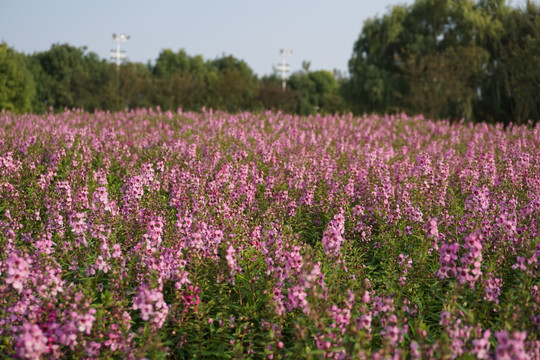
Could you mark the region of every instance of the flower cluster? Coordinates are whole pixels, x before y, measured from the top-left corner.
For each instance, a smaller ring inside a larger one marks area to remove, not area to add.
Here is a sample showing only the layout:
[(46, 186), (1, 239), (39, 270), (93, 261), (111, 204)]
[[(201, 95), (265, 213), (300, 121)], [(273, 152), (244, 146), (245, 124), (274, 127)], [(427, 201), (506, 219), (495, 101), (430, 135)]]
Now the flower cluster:
[(403, 115), (321, 115), (302, 117), (273, 112), (227, 114), (204, 109), (200, 113), (156, 109), (129, 110), (113, 113), (72, 110), (44, 115), (0, 113), (0, 348), (4, 358), (45, 359), (82, 358), (200, 358), (220, 356), (230, 358), (422, 359), (427, 358), (532, 359), (540, 357), (540, 242), (540, 125), (506, 126), (430, 120)]

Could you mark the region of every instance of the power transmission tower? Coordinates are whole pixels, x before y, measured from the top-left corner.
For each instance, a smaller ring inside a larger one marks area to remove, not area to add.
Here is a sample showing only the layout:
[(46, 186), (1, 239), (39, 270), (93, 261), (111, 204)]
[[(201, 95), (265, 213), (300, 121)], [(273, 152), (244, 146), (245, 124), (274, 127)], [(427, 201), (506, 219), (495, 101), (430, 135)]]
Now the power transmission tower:
[(130, 36), (127, 36), (123, 33), (117, 36), (114, 32), (112, 36), (116, 43), (116, 50), (111, 50), (110, 54), (111, 56), (111, 60), (115, 60), (117, 71), (117, 94), (118, 92), (117, 104), (119, 107), (120, 97), (120, 66), (122, 62), (126, 59), (126, 52), (121, 50), (120, 49), (120, 43), (128, 41), (130, 38)]
[(292, 54), (292, 50), (288, 49), (282, 49), (281, 48), (280, 53), (282, 57), (282, 63), (278, 65), (277, 69), (281, 72), (282, 76), (282, 88), (284, 92), (286, 88), (286, 74), (290, 71), (290, 67), (286, 62), (286, 57), (291, 56)]
[(130, 36), (127, 36), (123, 33), (117, 36), (114, 32), (112, 36), (116, 43), (116, 50), (111, 50), (111, 58), (113, 61), (114, 59), (117, 66), (117, 73), (119, 70), (119, 68), (122, 61), (126, 59), (126, 55), (125, 51), (120, 50), (120, 43), (128, 41), (130, 38)]

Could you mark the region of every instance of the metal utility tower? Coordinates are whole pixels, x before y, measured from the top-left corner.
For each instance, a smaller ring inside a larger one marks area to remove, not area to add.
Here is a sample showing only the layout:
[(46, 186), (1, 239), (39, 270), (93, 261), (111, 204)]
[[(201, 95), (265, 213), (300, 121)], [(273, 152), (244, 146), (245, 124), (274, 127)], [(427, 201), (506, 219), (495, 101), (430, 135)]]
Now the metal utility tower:
[(125, 51), (121, 51), (120, 48), (120, 44), (121, 42), (125, 42), (130, 39), (130, 36), (127, 36), (123, 33), (117, 36), (114, 32), (112, 36), (116, 43), (116, 50), (111, 50), (111, 59), (116, 61), (117, 69), (117, 73), (119, 70), (119, 68), (122, 61), (126, 59), (126, 55)]
[(278, 65), (277, 69), (281, 72), (282, 76), (282, 88), (284, 92), (286, 88), (286, 74), (290, 71), (290, 67), (286, 62), (286, 57), (291, 56), (292, 54), (292, 50), (288, 49), (282, 49), (281, 48), (280, 53), (282, 57), (282, 63)]

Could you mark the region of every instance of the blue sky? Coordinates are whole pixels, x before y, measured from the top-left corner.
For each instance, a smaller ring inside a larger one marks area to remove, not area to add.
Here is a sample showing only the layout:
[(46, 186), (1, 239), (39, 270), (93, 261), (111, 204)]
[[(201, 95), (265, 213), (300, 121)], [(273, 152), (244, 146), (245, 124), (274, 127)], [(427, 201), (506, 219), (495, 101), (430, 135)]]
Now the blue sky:
[(0, 0), (0, 39), (18, 51), (26, 53), (47, 50), (54, 43), (67, 43), (74, 46), (87, 46), (88, 50), (108, 59), (110, 50), (116, 47), (111, 33), (125, 33), (132, 38), (122, 45), (130, 61), (147, 63), (156, 59), (160, 51), (167, 48), (176, 51), (183, 48), (191, 55), (201, 54), (205, 59), (213, 59), (224, 54), (243, 59), (259, 75), (270, 74), (273, 67), (281, 61), (280, 48), (291, 48), (294, 55), (287, 60), (293, 72), (300, 69), (303, 60), (311, 61), (311, 70), (321, 69), (346, 71), (353, 45), (361, 31), (363, 23), (367, 18), (385, 14), (389, 6), (397, 4), (412, 4), (413, 0), (198, 0), (187, 1), (159, 0), (152, 1), (127, 0)]

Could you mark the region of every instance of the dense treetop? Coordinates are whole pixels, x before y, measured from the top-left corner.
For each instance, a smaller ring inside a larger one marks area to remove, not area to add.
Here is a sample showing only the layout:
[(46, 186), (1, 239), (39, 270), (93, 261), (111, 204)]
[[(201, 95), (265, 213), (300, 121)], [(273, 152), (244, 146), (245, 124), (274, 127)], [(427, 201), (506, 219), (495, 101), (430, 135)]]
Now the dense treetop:
[(349, 63), (350, 78), (343, 92), (353, 110), (383, 112), (403, 110), (410, 113), (419, 113), (438, 118), (463, 118), (474, 120), (523, 123), (530, 119), (538, 119), (540, 112), (540, 18), (540, 7), (529, 0), (524, 8), (510, 8), (504, 0), (417, 0), (412, 6), (396, 6), (382, 17), (367, 21), (354, 47), (353, 55)]

